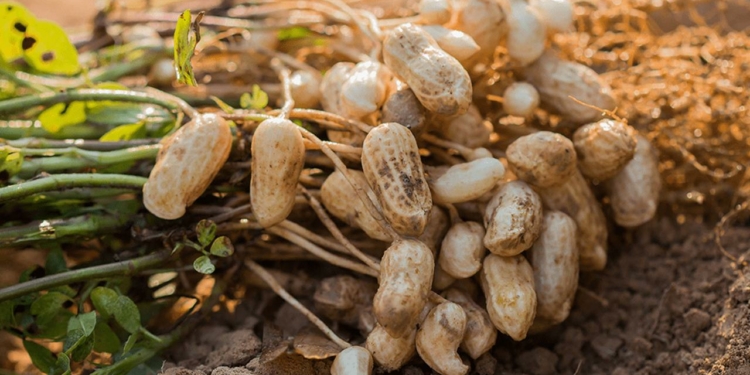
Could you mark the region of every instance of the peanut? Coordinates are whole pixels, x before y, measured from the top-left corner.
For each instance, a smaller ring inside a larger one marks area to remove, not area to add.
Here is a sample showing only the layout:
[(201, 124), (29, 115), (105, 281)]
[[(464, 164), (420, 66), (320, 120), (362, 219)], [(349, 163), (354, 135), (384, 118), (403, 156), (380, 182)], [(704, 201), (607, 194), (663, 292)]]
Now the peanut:
[(480, 51), (480, 47), (476, 43), (469, 35), (457, 30), (453, 30), (437, 25), (426, 25), (421, 28), (435, 39), (439, 47), (458, 61), (465, 67), (467, 63), (471, 61), (470, 59)]
[(450, 226), (450, 219), (440, 207), (434, 206), (431, 211), (428, 217), (425, 229), (421, 235), (417, 239), (429, 247), (433, 255), (437, 254), (438, 248), (443, 238), (447, 232)]
[(487, 311), (491, 320), (497, 329), (517, 341), (524, 339), (534, 320), (536, 309), (537, 298), (534, 288), (534, 279), (533, 270), (525, 258), (521, 255), (506, 257), (490, 254), (485, 258), (480, 280), (487, 300)]
[(456, 10), (454, 18), (447, 26), (451, 29), (459, 30), (471, 36), (481, 49), (479, 53), (474, 56), (474, 62), (469, 62), (469, 66), (473, 63), (480, 62), (491, 58), (496, 49), (507, 33), (508, 29), (504, 12), (497, 0), (457, 0), (454, 4)]
[(597, 122), (586, 125), (578, 129), (574, 134), (573, 140), (578, 158), (580, 170), (586, 177), (596, 181), (604, 181), (610, 179), (620, 172), (633, 157), (636, 149), (636, 131), (631, 127), (621, 122), (608, 119), (604, 119)]
[(545, 188), (560, 185), (569, 179), (576, 169), (576, 152), (572, 142), (567, 138), (559, 134), (545, 131), (541, 131), (521, 137), (508, 146), (506, 154), (511, 170), (516, 174), (518, 178), (532, 185)]
[(636, 227), (652, 219), (658, 206), (661, 183), (658, 167), (658, 156), (655, 149), (646, 137), (638, 135), (635, 156), (616, 176), (609, 181), (608, 186), (615, 222), (623, 227)]
[(384, 217), (399, 234), (413, 236), (417, 236), (423, 232), (426, 224), (427, 218), (432, 207), (432, 200), (428, 185), (424, 176), (424, 172), (415, 138), (408, 129), (398, 123), (384, 123), (373, 129), (366, 137), (363, 145), (362, 158), (362, 165), (366, 179), (373, 190), (382, 208)]
[(442, 375), (463, 375), (469, 371), (469, 367), (463, 363), (457, 351), (466, 330), (466, 315), (461, 306), (451, 302), (444, 302), (432, 309), (418, 330), (416, 340), (417, 351), (422, 359), (433, 369)]
[(505, 256), (514, 256), (530, 248), (539, 236), (542, 226), (542, 202), (538, 194), (522, 181), (514, 181), (503, 184), (488, 204), (485, 212), (484, 223), (487, 229), (484, 239), (484, 245), (494, 254)]
[(451, 167), (443, 174), (432, 181), (429, 185), (435, 202), (446, 203), (455, 203), (471, 201), (483, 195), (492, 189), (503, 176), (505, 171), (503, 165), (499, 160), (492, 158), (482, 158), (469, 162), (455, 165)]
[(443, 269), (440, 265), (436, 265), (434, 272), (433, 282), (432, 289), (439, 291), (444, 290), (454, 284), (458, 280), (452, 276), (445, 271)]
[(537, 10), (527, 4), (526, 0), (509, 0), (509, 9), (507, 22), (509, 29), (506, 42), (506, 47), (511, 58), (517, 61), (523, 66), (531, 64), (541, 56), (545, 48), (546, 32), (546, 26)]
[(480, 270), (486, 249), (485, 249), (482, 241), (485, 234), (484, 228), (481, 224), (474, 222), (461, 222), (453, 225), (449, 230), (443, 240), (438, 260), (439, 266), (446, 272), (453, 277), (458, 279), (471, 277)]
[(542, 19), (545, 24), (548, 31), (557, 32), (565, 32), (569, 31), (573, 28), (574, 18), (574, 11), (573, 6), (570, 0), (530, 0), (530, 5), (540, 14)]
[[(343, 221), (350, 226), (361, 229), (371, 238), (383, 241), (390, 241), (391, 239), (387, 232), (385, 232), (378, 222), (370, 213), (363, 202), (357, 198), (356, 192), (350, 183), (346, 179), (341, 171), (337, 170), (330, 175), (326, 179), (321, 188), (321, 200), (326, 209), (334, 216)], [(353, 180), (360, 186), (367, 186), (367, 181), (363, 172), (351, 169), (347, 172), (349, 179)]]
[(472, 300), (470, 296), (464, 292), (456, 288), (451, 288), (442, 293), (443, 297), (461, 306), (466, 314), (467, 318), (467, 323), (466, 330), (460, 348), (468, 354), (473, 359), (477, 359), (483, 354), (489, 351), (496, 342), (497, 335), (497, 331), (490, 319), (488, 312)]
[[(348, 78), (355, 64), (347, 62), (339, 62), (326, 72), (322, 80), (320, 87), (320, 101), (324, 110), (339, 115), (346, 116), (341, 103), (341, 88)], [(357, 132), (327, 130), (328, 139), (334, 142), (356, 146), (360, 146), (364, 140), (365, 135)]]
[(451, 20), (452, 8), (450, 0), (420, 0), (418, 10), (421, 21), (427, 24), (441, 25)]
[(492, 129), (490, 124), (485, 122), (479, 110), (472, 104), (466, 113), (443, 120), (433, 119), (439, 123), (437, 131), (443, 138), (470, 148), (484, 147), (489, 142)]
[(508, 87), (504, 92), (503, 97), (503, 108), (509, 115), (527, 118), (531, 116), (538, 107), (540, 100), (538, 91), (531, 84), (524, 82), (515, 82)]
[(381, 122), (386, 123), (395, 122), (407, 127), (413, 134), (417, 135), (424, 131), (426, 127), (425, 109), (416, 97), (413, 91), (403, 84), (403, 87), (392, 92), (386, 100), (382, 107), (382, 113)]
[(251, 149), (252, 156), (251, 165), (251, 203), (254, 215), (259, 224), (266, 228), (274, 225), (286, 219), (294, 207), (297, 183), (304, 165), (305, 153), (305, 148), (302, 137), (296, 125), (289, 120), (277, 118), (262, 121), (253, 134)]
[(162, 140), (162, 147), (157, 156), (156, 163), (143, 187), (143, 201), (145, 206), (152, 214), (163, 219), (177, 219), (185, 214), (186, 208), (202, 195), (228, 158), (232, 145), (232, 136), (228, 123), (222, 118), (213, 114), (203, 114), (183, 126), (174, 133)]
[(341, 109), (346, 116), (359, 119), (370, 115), (376, 112), (386, 99), (387, 88), (391, 75), (387, 67), (375, 61), (359, 62), (349, 73), (348, 77), (341, 87), (340, 99)]
[(322, 78), (321, 78), (320, 74), (310, 71), (304, 70), (297, 70), (290, 75), (290, 84), (292, 96), (296, 107), (303, 108), (316, 108), (320, 101), (320, 87)]
[(376, 363), (387, 372), (391, 372), (400, 368), (410, 360), (416, 353), (416, 329), (412, 329), (409, 333), (399, 338), (391, 336), (382, 326), (376, 325), (372, 332), (368, 335), (365, 343), (365, 347), (372, 355)]
[(368, 350), (360, 346), (352, 346), (340, 352), (336, 357), (331, 367), (331, 375), (371, 375), (373, 368), (373, 360), (372, 356)]

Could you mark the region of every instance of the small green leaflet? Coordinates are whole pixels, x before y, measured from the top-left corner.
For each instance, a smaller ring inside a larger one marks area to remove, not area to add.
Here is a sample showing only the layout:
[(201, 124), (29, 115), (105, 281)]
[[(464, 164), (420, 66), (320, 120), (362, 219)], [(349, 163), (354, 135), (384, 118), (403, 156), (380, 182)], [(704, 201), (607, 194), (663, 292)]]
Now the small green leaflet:
[(45, 373), (50, 373), (57, 361), (52, 352), (43, 346), (31, 341), (24, 340), (23, 344), (33, 363), (38, 369)]
[(37, 317), (38, 323), (41, 325), (45, 325), (53, 320), (61, 309), (63, 309), (63, 304), (71, 299), (67, 296), (58, 292), (50, 292), (35, 300), (31, 307), (31, 314)]
[(91, 335), (94, 331), (96, 324), (96, 313), (93, 311), (78, 315), (72, 318), (68, 322), (68, 332), (75, 330), (81, 330), (85, 336)]
[(140, 312), (134, 302), (126, 296), (120, 295), (117, 301), (117, 310), (114, 311), (115, 320), (119, 323), (121, 327), (131, 334), (137, 332), (141, 328)]
[(23, 157), (20, 150), (9, 146), (0, 146), (0, 182), (2, 182), (4, 178), (9, 178), (19, 173), (23, 163)]
[(106, 142), (110, 142), (125, 141), (135, 139), (141, 139), (146, 137), (146, 129), (145, 122), (142, 121), (137, 123), (117, 126), (100, 137), (99, 141)]
[(65, 126), (83, 123), (86, 119), (86, 107), (84, 102), (73, 102), (71, 103), (59, 103), (48, 108), (39, 114), (38, 119), (44, 129), (53, 134), (58, 132)]
[(229, 238), (225, 236), (220, 236), (215, 240), (211, 246), (210, 251), (211, 254), (220, 257), (227, 257), (231, 256), (234, 252), (234, 248)]
[(121, 342), (118, 337), (106, 323), (102, 322), (98, 322), (95, 327), (94, 332), (94, 350), (98, 352), (115, 353), (120, 350)]
[(267, 94), (255, 83), (252, 88), (252, 94), (246, 93), (243, 94), (240, 99), (240, 106), (245, 109), (254, 109), (259, 110), (265, 108), (268, 104), (269, 99)]
[(212, 221), (204, 219), (200, 221), (196, 224), (195, 230), (197, 234), (199, 243), (204, 247), (209, 245), (214, 240), (217, 228), (216, 224)]
[(117, 306), (118, 294), (112, 289), (104, 287), (95, 287), (91, 293), (91, 300), (96, 310), (101, 314), (103, 319), (106, 320), (116, 311)]
[(196, 271), (205, 274), (211, 274), (215, 271), (215, 267), (212, 263), (209, 257), (204, 255), (205, 256), (201, 256), (194, 261), (193, 266)]
[(67, 75), (73, 75), (78, 73), (81, 69), (78, 60), (78, 54), (75, 46), (71, 43), (63, 29), (55, 23), (49, 21), (37, 20), (29, 25), (26, 31), (22, 44), (25, 60), (35, 69), (43, 73)]
[(174, 58), (176, 74), (179, 82), (192, 86), (197, 86), (191, 63), (191, 59), (194, 54), (196, 45), (200, 40), (200, 28), (199, 24), (202, 18), (204, 13), (200, 12), (196, 17), (195, 21), (191, 24), (191, 14), (189, 9), (182, 13), (177, 22), (174, 34)]

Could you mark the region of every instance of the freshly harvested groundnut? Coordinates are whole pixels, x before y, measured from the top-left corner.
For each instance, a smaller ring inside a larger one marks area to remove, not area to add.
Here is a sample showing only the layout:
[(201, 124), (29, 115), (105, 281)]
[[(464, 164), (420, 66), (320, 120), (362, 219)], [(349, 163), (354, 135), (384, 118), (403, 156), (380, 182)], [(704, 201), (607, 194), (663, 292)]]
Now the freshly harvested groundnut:
[(418, 330), (416, 340), (417, 351), (422, 359), (433, 369), (443, 375), (463, 375), (469, 371), (469, 367), (463, 363), (457, 352), (459, 346), (463, 338), (467, 323), (466, 314), (461, 306), (452, 302), (443, 302), (431, 310)]
[(576, 152), (572, 142), (568, 138), (556, 133), (545, 131), (540, 131), (517, 139), (507, 148), (506, 155), (511, 169), (518, 178), (532, 185), (545, 188), (560, 185), (572, 176), (576, 168)]
[(472, 276), (478, 272), (482, 265), (482, 261), (486, 250), (483, 244), (483, 240), (485, 233), (484, 227), (480, 223), (468, 221), (454, 224), (448, 231), (443, 240), (438, 260), (438, 263), (443, 270), (452, 276), (458, 279), (467, 278)]
[(373, 368), (373, 360), (372, 356), (368, 350), (360, 346), (352, 346), (345, 349), (337, 355), (331, 367), (331, 375), (371, 375)]
[(472, 37), (473, 39), (481, 48), (480, 52), (475, 55), (472, 62), (467, 62), (470, 64), (491, 58), (496, 48), (500, 45), (508, 30), (504, 12), (497, 0), (458, 0), (453, 3), (457, 14), (452, 21), (447, 27), (451, 29), (462, 31)]
[(494, 346), (497, 336), (497, 330), (494, 326), (486, 310), (472, 300), (470, 296), (464, 292), (456, 288), (451, 288), (442, 293), (443, 297), (452, 302), (456, 303), (462, 307), (467, 317), (467, 324), (463, 339), (461, 343), (460, 348), (468, 354), (473, 359), (477, 359), (483, 354), (487, 352)]
[(399, 338), (391, 336), (382, 326), (376, 325), (372, 332), (368, 335), (365, 343), (365, 347), (372, 355), (376, 363), (386, 371), (389, 372), (399, 369), (411, 359), (416, 353), (416, 328), (412, 329), (409, 333)]
[(438, 206), (433, 206), (433, 207), (429, 215), (425, 229), (421, 235), (416, 239), (428, 246), (428, 248), (432, 251), (433, 255), (437, 254), (441, 242), (450, 227), (450, 220), (447, 214)]
[[(341, 171), (337, 170), (330, 174), (326, 179), (321, 188), (321, 200), (327, 211), (350, 226), (361, 229), (371, 238), (383, 241), (391, 241), (391, 237), (385, 231), (371, 214), (365, 205), (358, 197), (354, 188), (347, 180)], [(362, 187), (367, 187), (367, 181), (363, 172), (351, 169), (346, 172), (349, 178)]]
[(359, 62), (349, 73), (348, 77), (341, 87), (341, 109), (347, 116), (358, 119), (372, 114), (378, 110), (385, 100), (387, 91), (388, 83), (392, 77), (387, 67), (376, 61)]
[(361, 318), (364, 312), (372, 302), (375, 293), (377, 289), (377, 284), (346, 275), (324, 278), (317, 286), (313, 299), (315, 305), (316, 311), (326, 318), (365, 330), (368, 327), (364, 327)]
[(484, 121), (484, 119), (478, 109), (472, 104), (466, 113), (458, 116), (451, 117), (450, 119), (441, 121), (436, 119), (439, 123), (438, 132), (444, 139), (457, 143), (470, 148), (482, 147), (489, 143), (492, 130), (492, 126)]
[(419, 315), (427, 301), (432, 284), (435, 265), (433, 254), (425, 244), (413, 239), (402, 239), (394, 241), (384, 254), (380, 266), (379, 287), (373, 301), (373, 309), (378, 322), (392, 337), (402, 337), (414, 329), (418, 322)]
[(383, 58), (385, 63), (395, 75), (410, 87), (424, 107), (430, 111), (443, 115), (455, 115), (465, 113), (468, 109), (472, 101), (472, 87), (471, 80), (467, 72), (456, 59), (442, 50), (428, 33), (411, 23), (407, 23), (399, 26), (388, 32), (383, 43)]
[[(481, 147), (474, 149), (471, 156), (467, 160), (471, 161), (484, 158), (493, 158), (494, 156), (491, 151), (485, 148)], [(503, 164), (503, 170), (505, 170), (505, 166)]]
[(542, 19), (545, 24), (548, 31), (557, 32), (565, 32), (569, 31), (573, 28), (574, 18), (574, 12), (573, 5), (570, 0), (530, 0), (530, 5), (541, 15)]
[(383, 105), (382, 110), (381, 122), (386, 123), (394, 122), (402, 125), (408, 128), (413, 134), (417, 135), (424, 131), (426, 127), (425, 109), (416, 97), (413, 91), (403, 84), (403, 87), (392, 92)]
[[(338, 115), (347, 116), (342, 107), (341, 100), (341, 88), (348, 78), (355, 64), (348, 62), (339, 62), (332, 67), (323, 77), (320, 87), (320, 101), (324, 110)], [(358, 132), (327, 130), (327, 137), (333, 142), (356, 146), (361, 146), (366, 135)]]
[(468, 162), (451, 166), (443, 175), (431, 181), (429, 185), (435, 202), (446, 203), (457, 203), (471, 201), (481, 196), (491, 190), (503, 176), (505, 171), (503, 165), (498, 159), (490, 158), (483, 158)]
[(585, 176), (593, 180), (600, 181), (608, 180), (618, 174), (634, 156), (637, 142), (635, 129), (622, 122), (609, 119), (605, 119), (586, 125), (578, 129), (574, 134), (573, 141), (578, 158), (578, 164), (581, 171)]
[(539, 92), (534, 87), (534, 86), (526, 82), (515, 82), (508, 87), (504, 92), (503, 99), (503, 108), (509, 115), (523, 117), (527, 118), (531, 116), (538, 107), (540, 102)]
[(589, 105), (606, 110), (614, 109), (616, 102), (612, 95), (610, 86), (605, 82), (591, 69), (578, 63), (565, 60), (558, 56), (556, 52), (547, 50), (534, 63), (526, 67), (523, 71), (526, 80), (533, 85), (539, 92), (542, 104), (547, 105), (561, 114), (566, 120), (580, 124), (591, 122), (601, 116), (602, 111), (577, 103), (571, 97)]
[(580, 258), (580, 268), (587, 271), (605, 269), (607, 258), (607, 235), (606, 218), (588, 183), (580, 172), (576, 169), (573, 175), (566, 182), (559, 186), (537, 189), (546, 207), (551, 210), (561, 211), (575, 220), (577, 227), (577, 246)]
[(412, 133), (402, 125), (395, 123), (386, 123), (378, 126), (369, 132), (363, 144), (362, 157), (362, 165), (366, 179), (373, 190), (382, 208), (383, 214), (394, 230), (400, 234), (410, 236), (417, 236), (423, 232), (429, 213), (432, 208), (432, 198), (424, 175), (424, 171), (416, 141)]
[(295, 107), (302, 108), (316, 108), (320, 101), (320, 87), (322, 78), (318, 73), (306, 70), (297, 70), (290, 75), (290, 84), (292, 96), (295, 103)]
[(445, 271), (438, 265), (436, 265), (434, 273), (432, 289), (439, 291), (446, 289), (455, 283), (458, 280), (452, 276)]
[(427, 25), (422, 27), (428, 34), (434, 38), (440, 48), (460, 62), (464, 67), (469, 62), (471, 58), (479, 52), (480, 48), (470, 36), (461, 31), (448, 29), (442, 26), (436, 25)]
[(626, 227), (636, 227), (650, 220), (654, 217), (659, 201), (659, 194), (661, 187), (661, 182), (658, 167), (658, 156), (655, 149), (646, 137), (638, 135), (635, 156), (616, 176), (609, 181), (608, 188), (615, 221), (619, 225)]
[(560, 323), (567, 318), (573, 303), (578, 284), (579, 264), (579, 256), (576, 241), (576, 234), (577, 228), (574, 220), (564, 213), (557, 211), (545, 212), (544, 219), (544, 228), (539, 238), (531, 249), (531, 263), (534, 274), (534, 282), (537, 299), (537, 320), (544, 320), (552, 324)]
[(274, 118), (262, 121), (254, 132), (251, 145), (251, 203), (254, 215), (259, 224), (266, 228), (275, 225), (284, 220), (291, 212), (294, 206), (296, 193), (296, 187), (305, 161), (305, 146), (298, 128), (294, 123), (286, 119)]
[(509, 0), (509, 9), (507, 21), (509, 29), (506, 42), (506, 47), (511, 58), (517, 61), (523, 66), (529, 65), (540, 57), (544, 51), (547, 33), (545, 24), (537, 10), (532, 7), (524, 0)]
[(519, 341), (525, 338), (529, 329), (533, 323), (536, 311), (537, 298), (534, 288), (534, 277), (532, 268), (522, 255), (503, 257), (491, 254), (485, 258), (480, 280), (487, 302), (487, 310), (490, 318), (496, 328), (513, 339)]
[(224, 119), (214, 114), (202, 114), (183, 126), (170, 136), (163, 139), (161, 143), (162, 146), (156, 158), (156, 163), (143, 187), (143, 202), (146, 208), (157, 217), (170, 220), (180, 218), (185, 214), (186, 208), (202, 195), (228, 158), (232, 145), (232, 135), (228, 124)]
[(488, 204), (485, 212), (484, 223), (487, 229), (484, 239), (484, 246), (494, 254), (505, 256), (514, 256), (530, 248), (539, 236), (542, 228), (542, 202), (538, 194), (523, 181), (514, 181), (503, 184)]
[(421, 21), (427, 24), (432, 24), (437, 25), (446, 23), (451, 20), (452, 11), (451, 2), (448, 0), (420, 0), (418, 11)]

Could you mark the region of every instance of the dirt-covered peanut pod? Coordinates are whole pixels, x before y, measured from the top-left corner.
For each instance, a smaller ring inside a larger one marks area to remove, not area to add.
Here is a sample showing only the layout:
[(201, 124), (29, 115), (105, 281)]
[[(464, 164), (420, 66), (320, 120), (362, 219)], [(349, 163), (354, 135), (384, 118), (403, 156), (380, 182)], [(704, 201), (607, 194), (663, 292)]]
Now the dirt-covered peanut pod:
[(506, 257), (490, 254), (485, 258), (480, 276), (481, 285), (487, 300), (487, 311), (492, 322), (499, 331), (518, 341), (524, 339), (535, 318), (537, 298), (534, 288), (534, 277), (532, 268), (526, 259), (521, 255)]
[(170, 136), (163, 139), (156, 159), (156, 163), (143, 187), (143, 202), (146, 208), (157, 217), (170, 220), (182, 217), (189, 206), (203, 194), (228, 158), (232, 145), (232, 136), (228, 123), (222, 118), (214, 114), (202, 114), (183, 126)]
[(254, 132), (251, 145), (251, 180), (250, 187), (251, 203), (254, 216), (260, 225), (266, 228), (277, 224), (286, 219), (294, 207), (297, 183), (304, 165), (305, 155), (305, 146), (297, 125), (287, 119), (274, 118), (262, 121)]
[(551, 325), (557, 324), (565, 320), (570, 312), (578, 285), (579, 263), (579, 257), (576, 239), (577, 228), (574, 220), (564, 213), (557, 211), (549, 211), (544, 214), (544, 229), (530, 251), (531, 263), (534, 273), (534, 282), (537, 299), (537, 307), (536, 320)]
[(580, 258), (580, 269), (589, 271), (605, 269), (607, 259), (607, 234), (606, 219), (599, 203), (595, 197), (588, 183), (577, 168), (570, 179), (561, 185), (548, 188), (540, 188), (538, 191), (546, 208), (563, 212), (575, 220), (577, 227), (577, 244)]
[(572, 30), (575, 16), (574, 13), (573, 5), (570, 0), (530, 0), (530, 6), (534, 8), (541, 16), (544, 23), (549, 32), (566, 32)]
[(377, 288), (377, 284), (345, 275), (324, 278), (317, 286), (313, 299), (317, 312), (329, 319), (358, 328), (362, 332), (369, 332), (372, 328), (371, 323), (371, 311), (370, 306)]
[(467, 353), (471, 358), (476, 359), (490, 350), (496, 341), (497, 335), (497, 330), (490, 319), (488, 312), (474, 301), (468, 294), (456, 288), (451, 288), (441, 294), (444, 298), (461, 306), (466, 314), (467, 320), (466, 330), (460, 346), (461, 350)]
[(508, 257), (516, 255), (530, 248), (539, 236), (542, 228), (542, 202), (538, 194), (528, 185), (522, 181), (512, 181), (502, 185), (495, 195), (487, 205), (484, 217), (486, 232), (484, 239), (484, 246), (494, 254)]
[(469, 35), (457, 30), (453, 30), (437, 25), (427, 25), (422, 27), (427, 33), (435, 39), (440, 48), (460, 62), (464, 68), (481, 49), (474, 40)]
[(447, 26), (448, 28), (461, 31), (469, 35), (477, 44), (481, 49), (468, 63), (472, 65), (485, 60), (489, 60), (507, 33), (508, 29), (506, 21), (506, 16), (498, 1), (494, 0), (456, 0), (454, 3), (455, 16)]
[(471, 277), (481, 269), (482, 263), (486, 250), (483, 244), (483, 239), (485, 235), (484, 227), (480, 223), (468, 221), (454, 224), (448, 231), (443, 240), (438, 260), (439, 266), (446, 272), (453, 277), (458, 279)]
[(365, 61), (357, 64), (350, 70), (346, 80), (341, 87), (340, 98), (341, 109), (346, 116), (358, 119), (368, 116), (376, 112), (386, 99), (388, 84), (391, 78), (391, 74), (388, 68), (384, 65), (375, 61)]
[(291, 90), (292, 97), (295, 103), (295, 107), (304, 108), (315, 108), (319, 105), (321, 96), (320, 89), (322, 78), (319, 73), (307, 70), (297, 70), (291, 74), (289, 82)]
[(410, 23), (399, 26), (387, 33), (383, 45), (383, 60), (393, 73), (410, 87), (424, 107), (430, 111), (447, 116), (465, 113), (468, 109), (472, 101), (472, 86), (470, 76), (457, 60), (441, 49), (430, 35), (419, 27)]
[(408, 128), (413, 134), (417, 135), (424, 131), (427, 126), (425, 113), (425, 109), (416, 97), (413, 91), (406, 85), (402, 83), (395, 85), (396, 89), (392, 90), (381, 109), (381, 122), (386, 123), (398, 123)]
[(540, 100), (539, 94), (534, 86), (526, 82), (515, 82), (508, 87), (504, 92), (503, 97), (503, 108), (509, 115), (527, 118), (530, 117), (539, 106)]
[(654, 218), (659, 201), (659, 194), (661, 187), (661, 182), (658, 167), (658, 156), (656, 150), (647, 138), (638, 134), (635, 154), (632, 160), (614, 177), (609, 181), (607, 185), (615, 222), (623, 227), (636, 227)]
[(365, 347), (372, 355), (375, 362), (385, 371), (390, 372), (399, 369), (411, 359), (416, 353), (416, 336), (417, 332), (416, 327), (402, 337), (392, 337), (383, 327), (378, 324), (368, 336), (365, 343)]
[[(525, 80), (532, 84), (539, 92), (542, 104), (556, 111), (569, 121), (578, 124), (584, 124), (598, 119), (602, 113), (601, 109), (612, 110), (616, 105), (616, 101), (612, 95), (610, 86), (599, 77), (597, 73), (588, 67), (578, 63), (564, 60), (555, 51), (547, 50), (532, 64), (524, 68), (523, 73)], [(600, 109), (589, 107), (576, 102), (571, 97), (589, 105)]]
[(365, 176), (376, 197), (382, 208), (383, 214), (394, 230), (400, 234), (410, 236), (417, 236), (423, 232), (432, 206), (432, 200), (430, 191), (424, 175), (424, 171), (416, 141), (412, 133), (405, 127), (396, 123), (386, 123), (378, 126), (368, 133), (364, 141), (361, 160)]
[(485, 122), (479, 110), (472, 104), (466, 113), (446, 119), (432, 119), (438, 123), (437, 132), (445, 139), (462, 145), (471, 148), (483, 147), (489, 143), (492, 130), (491, 125)]
[(576, 170), (576, 152), (572, 142), (568, 138), (556, 133), (545, 131), (540, 131), (517, 139), (507, 148), (506, 155), (511, 169), (519, 179), (537, 187), (548, 187), (559, 186), (569, 179)]
[(498, 159), (490, 158), (481, 158), (476, 160), (452, 166), (444, 173), (433, 180), (428, 181), (435, 202), (446, 203), (457, 203), (470, 201), (480, 197), (491, 190), (498, 183), (505, 173), (505, 170), (502, 164)]
[(523, 66), (529, 65), (539, 58), (544, 51), (547, 31), (541, 15), (524, 0), (508, 0), (508, 16), (507, 21), (509, 30), (507, 35), (506, 46), (509, 56)]
[(371, 375), (373, 368), (373, 360), (372, 356), (368, 350), (360, 346), (352, 346), (341, 351), (336, 357), (331, 367), (331, 375)]
[[(371, 238), (383, 241), (390, 241), (391, 237), (371, 214), (363, 202), (357, 197), (355, 189), (347, 180), (342, 171), (336, 170), (326, 178), (321, 188), (321, 200), (327, 211), (350, 226), (361, 229)], [(362, 187), (367, 186), (367, 181), (363, 172), (351, 169), (347, 170), (347, 176), (357, 184)]]
[(585, 125), (577, 130), (574, 134), (573, 141), (578, 158), (578, 166), (585, 177), (597, 181), (605, 181), (617, 175), (634, 156), (637, 142), (635, 129), (622, 122), (609, 119), (604, 119), (597, 122)]
[(432, 309), (422, 323), (417, 332), (416, 343), (417, 351), (422, 359), (434, 370), (443, 375), (465, 375), (469, 370), (469, 366), (463, 363), (457, 351), (463, 338), (467, 323), (467, 318), (462, 306), (452, 302), (443, 302)]
[(453, 9), (450, 0), (420, 0), (418, 10), (421, 23), (436, 25), (447, 23), (451, 18)]
[(435, 263), (433, 254), (426, 245), (417, 240), (405, 239), (394, 241), (384, 254), (380, 266), (379, 286), (373, 302), (374, 313), (378, 323), (393, 337), (402, 337), (415, 329), (418, 322), (419, 315), (426, 303), (432, 285)]

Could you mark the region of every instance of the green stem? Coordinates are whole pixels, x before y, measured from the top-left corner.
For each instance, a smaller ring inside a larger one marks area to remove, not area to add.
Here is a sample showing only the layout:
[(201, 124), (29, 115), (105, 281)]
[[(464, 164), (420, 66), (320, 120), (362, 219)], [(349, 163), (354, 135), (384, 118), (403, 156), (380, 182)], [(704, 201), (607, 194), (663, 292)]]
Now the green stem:
[(130, 188), (135, 190), (141, 189), (147, 180), (143, 177), (117, 174), (60, 174), (38, 179), (26, 181), (18, 184), (0, 188), (0, 202), (22, 198), (38, 193), (80, 187)]
[(62, 92), (47, 92), (0, 101), (0, 114), (7, 114), (16, 112), (37, 106), (49, 106), (60, 103), (69, 103), (75, 101), (119, 101), (158, 105), (176, 113), (179, 108), (177, 103), (160, 98), (148, 93), (128, 90), (83, 89), (76, 89)]
[(160, 149), (160, 145), (148, 145), (106, 152), (83, 150), (78, 148), (54, 149), (27, 149), (23, 151), (24, 156), (47, 155), (51, 152), (58, 154), (67, 154), (66, 156), (33, 158), (23, 162), (19, 175), (22, 178), (26, 178), (31, 177), (42, 171), (47, 172), (53, 172), (65, 170), (80, 169), (90, 167), (102, 167), (124, 162), (133, 161), (144, 159), (154, 159)]
[(127, 215), (107, 214), (103, 214), (97, 215), (91, 214), (65, 219), (57, 219), (38, 221), (18, 226), (0, 228), (0, 245), (13, 245), (38, 241), (57, 240), (72, 236), (84, 236), (88, 237), (105, 233), (109, 233), (126, 225), (132, 221)]
[(55, 133), (51, 133), (44, 129), (38, 121), (24, 120), (20, 120), (6, 121), (0, 120), (0, 139), (13, 140), (29, 137), (39, 137), (57, 139), (97, 139), (107, 132), (109, 129), (105, 127), (88, 124), (80, 124), (65, 126)]
[(20, 139), (6, 141), (7, 145), (18, 148), (30, 148), (34, 149), (41, 148), (67, 148), (74, 146), (79, 149), (97, 151), (110, 151), (132, 147), (156, 144), (160, 142), (161, 138), (152, 138), (110, 142), (104, 141), (76, 139), (62, 140), (52, 140), (44, 138), (22, 138)]
[(0, 290), (0, 302), (2, 302), (32, 293), (74, 283), (97, 279), (104, 279), (113, 277), (130, 276), (136, 274), (140, 271), (146, 269), (159, 265), (166, 261), (171, 257), (169, 251), (160, 251), (155, 253), (141, 257), (132, 259), (125, 261), (80, 269), (47, 276), (7, 287)]

